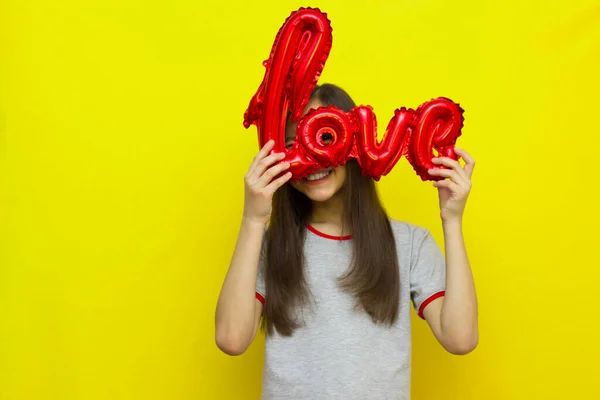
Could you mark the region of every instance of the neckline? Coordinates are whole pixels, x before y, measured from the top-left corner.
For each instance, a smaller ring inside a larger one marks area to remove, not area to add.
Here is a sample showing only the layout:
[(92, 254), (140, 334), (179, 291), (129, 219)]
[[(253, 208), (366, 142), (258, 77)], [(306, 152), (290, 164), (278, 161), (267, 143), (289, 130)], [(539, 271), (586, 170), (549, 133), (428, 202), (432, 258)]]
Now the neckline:
[(350, 240), (352, 237), (351, 235), (343, 236), (337, 236), (329, 235), (325, 233), (319, 231), (311, 225), (307, 223), (307, 229), (314, 234), (323, 238), (331, 240), (342, 241)]

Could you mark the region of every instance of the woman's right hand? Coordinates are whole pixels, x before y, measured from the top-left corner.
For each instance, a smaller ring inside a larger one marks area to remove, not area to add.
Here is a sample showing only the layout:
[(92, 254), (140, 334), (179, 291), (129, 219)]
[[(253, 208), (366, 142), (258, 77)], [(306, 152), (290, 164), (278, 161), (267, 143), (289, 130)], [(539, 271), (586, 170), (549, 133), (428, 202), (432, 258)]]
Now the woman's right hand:
[(245, 177), (245, 192), (244, 219), (254, 222), (266, 224), (270, 218), (272, 209), (272, 199), (275, 192), (282, 186), (290, 180), (292, 173), (288, 172), (280, 176), (279, 175), (290, 167), (289, 163), (280, 163), (274, 166), (274, 164), (284, 159), (285, 153), (276, 153), (269, 155), (275, 143), (271, 140), (260, 150), (253, 160)]

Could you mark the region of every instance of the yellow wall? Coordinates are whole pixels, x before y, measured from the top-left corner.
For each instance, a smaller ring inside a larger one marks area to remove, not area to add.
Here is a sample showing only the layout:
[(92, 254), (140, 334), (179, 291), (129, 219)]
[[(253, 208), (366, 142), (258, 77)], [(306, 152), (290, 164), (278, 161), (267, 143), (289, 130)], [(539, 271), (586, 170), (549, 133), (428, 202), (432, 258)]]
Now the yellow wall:
[[(257, 6), (248, 1), (30, 0), (2, 0), (0, 6), (0, 399), (258, 399), (260, 385), (262, 338), (241, 359), (220, 355), (213, 342), (214, 307), (232, 250), (242, 208), (242, 177), (256, 149), (255, 129), (243, 130), (242, 114), (263, 76), (261, 61), (267, 57), (276, 31), (290, 12), (303, 4), (295, 1), (275, 1)], [(597, 0), (549, 1), (416, 1), (330, 2), (311, 3), (329, 13), (334, 28), (334, 46), (321, 81), (344, 85), (359, 103), (372, 104), (383, 127), (399, 105), (415, 107), (434, 96), (448, 96), (465, 107), (466, 127), (459, 143), (476, 157), (478, 164), (465, 227), (480, 299), (481, 339), (477, 352), (462, 359), (443, 353), (422, 321), (415, 320), (413, 391), (414, 399), (600, 399), (597, 377), (598, 341), (598, 224), (598, 109), (600, 45), (600, 4)], [(379, 187), (391, 216), (426, 226), (441, 240), (435, 189), (418, 179), (404, 158)]]

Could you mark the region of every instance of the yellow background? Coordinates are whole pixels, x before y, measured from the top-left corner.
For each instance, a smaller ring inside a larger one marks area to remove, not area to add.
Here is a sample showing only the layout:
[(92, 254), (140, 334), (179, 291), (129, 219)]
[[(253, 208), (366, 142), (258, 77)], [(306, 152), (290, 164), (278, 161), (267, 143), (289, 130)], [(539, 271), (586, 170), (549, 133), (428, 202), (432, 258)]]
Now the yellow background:
[[(242, 114), (260, 82), (275, 33), (291, 11), (305, 4), (294, 1), (142, 1), (138, 0), (38, 1), (2, 0), (0, 10), (0, 399), (255, 399), (259, 397), (263, 341), (261, 337), (242, 358), (228, 358), (214, 346), (214, 307), (234, 244), (242, 209), (243, 175), (257, 147), (255, 129), (243, 130)], [(413, 391), (414, 399), (600, 399), (597, 380), (599, 298), (598, 226), (600, 222), (598, 196), (600, 9), (599, 1), (413, 1), (312, 2), (328, 13), (334, 30), (334, 46), (320, 82), (340, 83), (360, 103), (373, 105), (381, 126), (385, 126), (398, 106), (415, 107), (434, 96), (448, 96), (466, 108), (464, 135), (458, 143), (478, 160), (465, 226), (480, 301), (480, 346), (471, 356), (457, 357), (444, 353), (422, 321), (414, 320)], [(435, 189), (418, 179), (404, 158), (379, 187), (390, 215), (428, 228), (442, 242)]]

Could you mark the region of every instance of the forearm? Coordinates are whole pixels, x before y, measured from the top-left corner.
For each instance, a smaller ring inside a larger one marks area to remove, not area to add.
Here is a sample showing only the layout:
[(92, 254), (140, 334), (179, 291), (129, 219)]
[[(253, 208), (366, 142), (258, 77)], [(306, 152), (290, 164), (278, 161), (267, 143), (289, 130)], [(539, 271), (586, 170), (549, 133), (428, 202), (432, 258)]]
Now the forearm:
[(228, 271), (221, 290), (216, 311), (216, 335), (226, 341), (252, 341), (255, 325), (255, 312), (256, 308), (255, 293), (258, 266), (265, 225), (243, 219), (236, 245)]
[(460, 347), (472, 348), (476, 345), (478, 338), (478, 317), (476, 292), (462, 231), (462, 224), (460, 220), (449, 222), (443, 222), (445, 244), (446, 262), (446, 291), (442, 307), (440, 318), (441, 329), (446, 341), (453, 343)]

